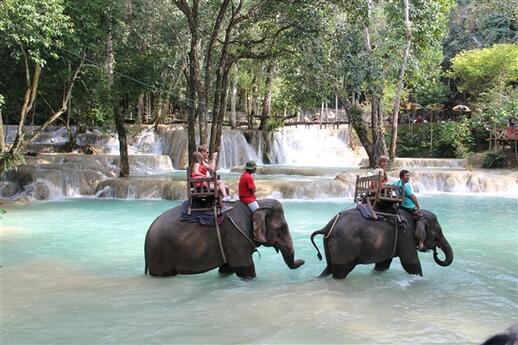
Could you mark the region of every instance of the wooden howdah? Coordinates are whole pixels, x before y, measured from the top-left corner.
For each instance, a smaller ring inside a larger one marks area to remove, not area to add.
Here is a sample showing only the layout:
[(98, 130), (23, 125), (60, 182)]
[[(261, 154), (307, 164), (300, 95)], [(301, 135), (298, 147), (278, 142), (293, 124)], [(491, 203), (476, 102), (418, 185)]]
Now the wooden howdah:
[(366, 204), (370, 211), (374, 219), (378, 219), (378, 215), (382, 215), (391, 217), (395, 217), (397, 214), (380, 211), (378, 206), (383, 203), (387, 204), (402, 203), (402, 193), (400, 192), (398, 187), (382, 183), (382, 174), (380, 171), (379, 174), (370, 176), (361, 177), (357, 174), (354, 196), (354, 202), (360, 204)]
[(216, 172), (211, 172), (210, 177), (204, 178), (195, 178), (191, 177), (191, 172), (190, 168), (187, 168), (187, 194), (189, 202), (188, 214), (190, 215), (192, 211), (212, 211), (216, 208), (219, 209), (219, 196), (217, 188), (217, 177)]

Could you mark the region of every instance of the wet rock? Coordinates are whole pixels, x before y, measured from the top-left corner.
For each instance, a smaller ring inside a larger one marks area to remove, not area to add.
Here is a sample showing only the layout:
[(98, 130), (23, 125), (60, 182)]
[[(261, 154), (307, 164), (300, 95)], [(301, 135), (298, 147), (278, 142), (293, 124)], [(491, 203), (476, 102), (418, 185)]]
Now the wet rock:
[(8, 198), (12, 197), (17, 194), (20, 190), (19, 186), (15, 183), (6, 181), (1, 181), (0, 184), (0, 196), (3, 197)]
[(50, 195), (50, 190), (47, 184), (46, 184), (42, 182), (35, 182), (33, 185), (33, 191), (32, 196), (37, 200), (48, 200)]

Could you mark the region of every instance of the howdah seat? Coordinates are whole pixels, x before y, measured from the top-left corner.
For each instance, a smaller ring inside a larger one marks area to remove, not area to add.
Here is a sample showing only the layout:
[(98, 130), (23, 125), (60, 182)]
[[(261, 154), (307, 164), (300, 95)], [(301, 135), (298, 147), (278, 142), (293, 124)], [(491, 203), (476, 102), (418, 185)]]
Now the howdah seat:
[(191, 169), (187, 167), (187, 194), (189, 202), (188, 214), (191, 215), (191, 211), (213, 211), (215, 207), (218, 214), (220, 211), (219, 206), (219, 194), (217, 188), (217, 177), (216, 172), (210, 172), (210, 177), (204, 178), (193, 178), (191, 175)]
[(402, 197), (398, 187), (393, 186), (382, 183), (382, 174), (381, 172), (377, 175), (361, 177), (357, 175), (356, 180), (354, 198), (354, 202), (360, 204), (366, 204), (371, 213), (371, 214), (374, 219), (378, 219), (378, 215), (393, 217), (397, 214), (381, 211), (379, 206), (388, 205), (391, 207), (383, 207), (383, 210), (389, 209), (393, 209), (394, 204), (402, 202)]

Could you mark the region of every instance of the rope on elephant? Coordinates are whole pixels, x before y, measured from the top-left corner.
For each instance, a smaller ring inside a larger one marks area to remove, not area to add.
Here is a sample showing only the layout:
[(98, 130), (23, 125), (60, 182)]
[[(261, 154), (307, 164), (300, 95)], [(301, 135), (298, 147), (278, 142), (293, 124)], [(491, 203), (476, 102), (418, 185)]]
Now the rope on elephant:
[(392, 256), (390, 257), (394, 257), (396, 250), (397, 243), (398, 239), (398, 224), (399, 222), (397, 218), (394, 223), (395, 223), (395, 238), (394, 242)]
[(335, 217), (334, 221), (329, 231), (324, 237), (325, 239), (329, 238), (335, 226), (338, 219), (341, 214), (341, 213), (342, 212), (338, 213)]
[(251, 243), (254, 248), (255, 248), (254, 251), (258, 252), (260, 257), (260, 253), (257, 249), (256, 250), (257, 246), (250, 238), (237, 224), (234, 220), (234, 219), (229, 216), (227, 216), (228, 218), (231, 222), (242, 235), (246, 238), (249, 243)]
[(220, 230), (219, 225), (217, 221), (217, 208), (215, 205), (213, 210), (215, 222), (217, 234), (219, 245), (222, 257), (224, 263), (227, 263), (226, 255), (225, 254), (223, 248)]

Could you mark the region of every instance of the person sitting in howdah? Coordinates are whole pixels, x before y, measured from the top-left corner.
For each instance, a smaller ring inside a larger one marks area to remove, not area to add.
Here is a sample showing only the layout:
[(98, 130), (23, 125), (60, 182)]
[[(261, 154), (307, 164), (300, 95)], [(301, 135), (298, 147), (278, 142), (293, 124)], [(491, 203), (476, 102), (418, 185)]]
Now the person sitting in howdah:
[[(256, 190), (255, 182), (253, 176), (256, 171), (256, 165), (255, 161), (248, 161), (245, 166), (245, 170), (241, 176), (239, 182), (238, 188), (239, 192), (239, 197), (240, 201), (247, 205), (252, 212), (254, 213), (259, 207), (255, 194)], [(258, 243), (266, 243), (265, 235), (260, 231), (256, 225), (255, 218), (254, 221), (254, 229), (253, 233), (254, 237), (254, 241)]]
[(409, 212), (412, 216), (416, 222), (416, 231), (415, 235), (418, 241), (418, 250), (424, 250), (424, 242), (426, 234), (424, 227), (424, 220), (423, 216), (420, 211), (419, 203), (416, 196), (410, 183), (410, 172), (407, 170), (401, 170), (399, 174), (400, 179), (391, 183), (393, 186), (401, 188), (400, 189), (403, 197), (403, 201), (401, 205), (401, 208)]

